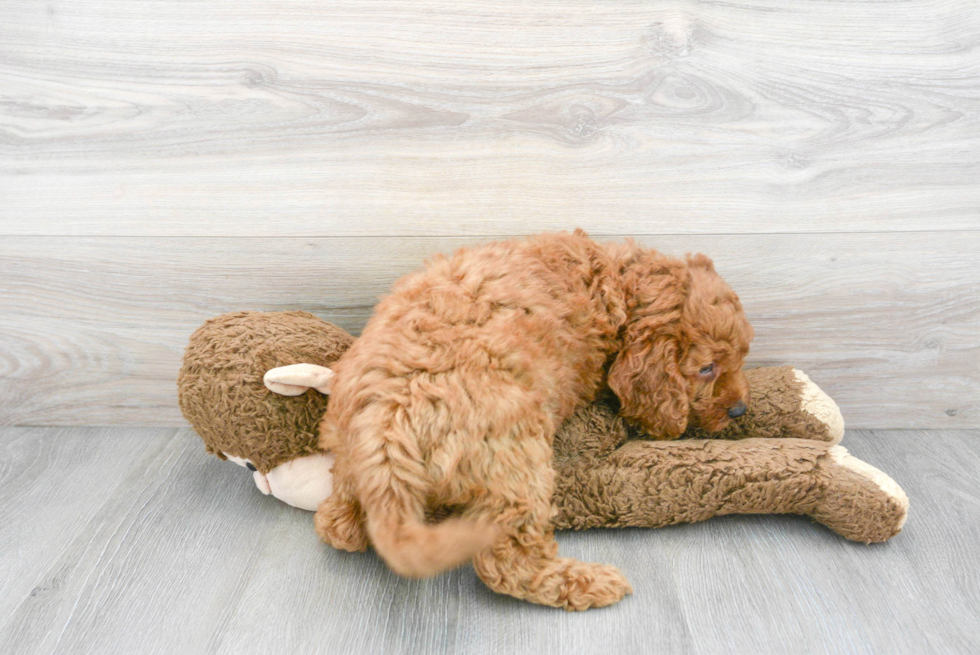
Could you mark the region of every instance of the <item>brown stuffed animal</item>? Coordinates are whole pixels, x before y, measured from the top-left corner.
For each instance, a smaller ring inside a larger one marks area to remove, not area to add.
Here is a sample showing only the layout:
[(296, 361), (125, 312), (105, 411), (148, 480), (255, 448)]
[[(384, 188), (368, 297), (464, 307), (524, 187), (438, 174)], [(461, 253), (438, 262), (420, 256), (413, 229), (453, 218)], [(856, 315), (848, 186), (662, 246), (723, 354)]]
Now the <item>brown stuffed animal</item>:
[[(834, 402), (802, 373), (789, 367), (746, 370), (752, 391), (749, 411), (725, 431), (710, 438), (693, 428), (679, 441), (645, 441), (608, 405), (601, 402), (585, 407), (562, 426), (555, 438), (556, 481), (553, 524), (556, 528), (651, 527), (703, 520), (715, 515), (739, 513), (792, 513), (808, 515), (848, 539), (869, 543), (885, 540), (901, 531), (909, 502), (892, 478), (836, 446), (843, 434), (843, 421)], [(203, 438), (208, 451), (252, 469), (258, 488), (294, 506), (312, 510), (331, 493), (331, 456), (316, 449), (317, 427), (328, 398), (310, 387), (328, 393), (331, 366), (354, 340), (348, 333), (305, 312), (267, 313), (241, 312), (213, 318), (193, 334), (178, 381), (180, 405), (185, 417)], [(361, 534), (351, 541), (352, 549), (366, 549), (367, 537)], [(431, 507), (431, 518), (436, 521), (451, 510)], [(330, 518), (317, 514), (318, 526)]]
[[(326, 393), (330, 375), (328, 369), (355, 340), (344, 330), (305, 312), (262, 313), (242, 311), (211, 318), (191, 336), (178, 379), (178, 395), (181, 411), (204, 441), (207, 451), (252, 470), (256, 486), (265, 494), (271, 494), (293, 506), (312, 511), (332, 492), (333, 456), (318, 449), (318, 423), (326, 409), (328, 396), (306, 389), (317, 388)], [(271, 370), (304, 384), (300, 387), (276, 383), (276, 374), (265, 376)]]

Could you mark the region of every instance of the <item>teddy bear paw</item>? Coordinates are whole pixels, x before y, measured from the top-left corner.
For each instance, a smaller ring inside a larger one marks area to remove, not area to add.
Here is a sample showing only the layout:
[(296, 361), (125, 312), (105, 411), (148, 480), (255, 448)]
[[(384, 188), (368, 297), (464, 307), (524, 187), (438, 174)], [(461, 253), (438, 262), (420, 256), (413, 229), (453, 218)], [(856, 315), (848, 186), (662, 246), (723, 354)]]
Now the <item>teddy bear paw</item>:
[(822, 390), (803, 372), (797, 369), (793, 369), (793, 373), (797, 381), (802, 384), (801, 399), (801, 409), (812, 415), (819, 421), (825, 425), (830, 443), (834, 445), (838, 444), (844, 436), (844, 420), (839, 408), (832, 398)]

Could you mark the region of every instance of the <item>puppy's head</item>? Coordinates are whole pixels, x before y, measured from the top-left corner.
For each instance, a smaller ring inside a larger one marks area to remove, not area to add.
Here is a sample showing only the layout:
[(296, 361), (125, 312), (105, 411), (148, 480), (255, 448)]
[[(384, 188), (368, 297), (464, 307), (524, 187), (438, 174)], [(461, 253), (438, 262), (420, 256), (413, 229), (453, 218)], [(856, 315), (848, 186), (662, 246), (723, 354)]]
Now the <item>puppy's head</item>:
[(642, 427), (654, 438), (677, 439), (691, 423), (709, 432), (720, 431), (746, 410), (750, 388), (741, 367), (753, 334), (737, 296), (715, 271), (710, 259), (698, 253), (682, 261), (659, 257), (634, 265), (625, 277), (631, 306), (622, 349), (609, 369), (608, 385), (621, 401), (621, 413)]

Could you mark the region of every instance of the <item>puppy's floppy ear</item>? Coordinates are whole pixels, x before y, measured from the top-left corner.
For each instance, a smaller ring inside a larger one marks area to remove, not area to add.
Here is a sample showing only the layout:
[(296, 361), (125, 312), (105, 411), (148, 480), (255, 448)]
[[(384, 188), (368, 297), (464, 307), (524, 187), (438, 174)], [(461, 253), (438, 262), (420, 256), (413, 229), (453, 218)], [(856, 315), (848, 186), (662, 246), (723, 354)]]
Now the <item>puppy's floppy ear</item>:
[(676, 338), (669, 334), (659, 334), (647, 339), (635, 339), (618, 354), (609, 371), (608, 385), (621, 402), (621, 414), (628, 419), (637, 422), (654, 438), (675, 439), (686, 431), (690, 407), (686, 381), (679, 371), (680, 348)]
[(715, 272), (713, 260), (706, 255), (699, 253), (689, 254), (686, 257), (686, 261), (689, 266), (702, 269), (711, 272)]

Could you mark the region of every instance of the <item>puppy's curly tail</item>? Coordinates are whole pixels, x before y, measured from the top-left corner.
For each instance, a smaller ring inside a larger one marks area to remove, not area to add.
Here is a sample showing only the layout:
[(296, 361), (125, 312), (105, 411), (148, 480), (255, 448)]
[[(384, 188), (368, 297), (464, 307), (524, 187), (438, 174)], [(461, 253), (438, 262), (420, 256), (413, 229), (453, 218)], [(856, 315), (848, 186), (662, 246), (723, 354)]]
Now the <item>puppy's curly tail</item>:
[(386, 429), (359, 442), (364, 467), (357, 483), (359, 499), (364, 512), (367, 532), (373, 547), (393, 571), (403, 576), (414, 578), (428, 577), (468, 562), (479, 552), (493, 544), (501, 532), (501, 528), (489, 521), (458, 518), (451, 518), (440, 523), (426, 523), (424, 503), (430, 483), (415, 441), (390, 424)]
[(369, 511), (367, 522), (368, 533), (374, 547), (392, 570), (401, 575), (412, 578), (425, 578), (466, 563), (481, 551), (493, 544), (501, 531), (493, 523), (457, 518), (452, 518), (437, 524), (426, 524), (409, 517), (394, 515), (378, 517)]

